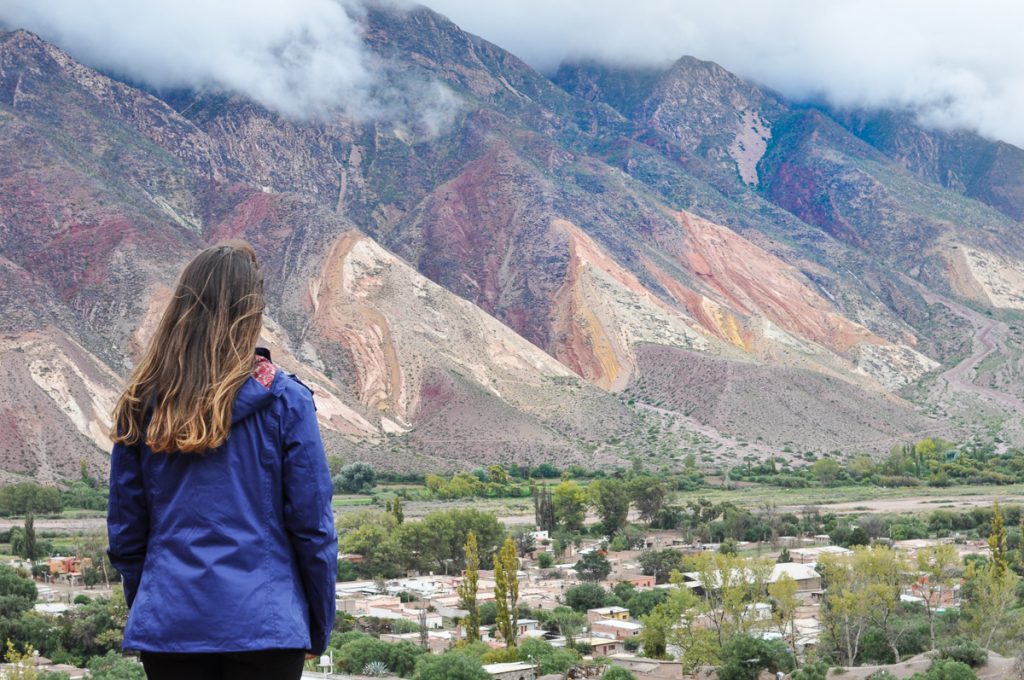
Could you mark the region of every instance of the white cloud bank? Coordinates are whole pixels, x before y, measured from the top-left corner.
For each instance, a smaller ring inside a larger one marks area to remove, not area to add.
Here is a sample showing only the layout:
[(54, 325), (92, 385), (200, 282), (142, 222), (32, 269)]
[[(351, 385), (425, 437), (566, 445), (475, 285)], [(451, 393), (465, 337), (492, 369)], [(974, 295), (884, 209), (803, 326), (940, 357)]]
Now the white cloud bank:
[[(426, 0), (429, 5), (465, 28), (515, 53), (539, 69), (550, 72), (565, 58), (587, 57), (615, 63), (643, 64), (664, 63), (686, 54), (713, 61), (795, 98), (821, 97), (840, 106), (907, 107), (917, 111), (924, 122), (949, 127), (963, 127), (1024, 146), (1024, 57), (1019, 46), (1024, 4), (1011, 0), (612, 0)], [(360, 0), (4, 0), (0, 5), (0, 19), (11, 26), (28, 28), (66, 49), (86, 64), (124, 74), (157, 87), (212, 86), (237, 90), (282, 113), (302, 117), (339, 109), (360, 118), (392, 115), (397, 102), (423, 100), (393, 90), (380, 96), (380, 77), (362, 46), (358, 21)], [(436, 94), (439, 110), (451, 105), (440, 86), (418, 84)]]
[(1024, 147), (1024, 52), (1021, 47), (1024, 3), (1013, 0), (653, 0), (429, 0), (428, 4), (466, 29), (508, 49), (539, 69), (551, 72), (563, 58), (587, 57), (614, 63), (655, 64), (690, 55), (719, 63), (742, 76), (756, 80), (794, 98), (822, 98), (841, 106), (904, 107), (916, 110), (924, 123), (950, 127), (965, 127)]
[[(5, 0), (0, 5), (0, 20), (12, 28), (26, 28), (70, 52), (76, 59), (92, 67), (110, 71), (157, 88), (218, 88), (241, 93), (272, 109), (292, 118), (310, 118), (340, 111), (358, 119), (414, 117), (429, 128), (441, 125), (444, 112), (455, 107), (451, 93), (437, 83), (411, 82), (385, 83), (381, 68), (364, 49), (359, 22), (361, 10), (358, 0), (161, 0), (154, 2), (131, 0)], [(410, 111), (411, 100), (416, 100), (417, 112)]]

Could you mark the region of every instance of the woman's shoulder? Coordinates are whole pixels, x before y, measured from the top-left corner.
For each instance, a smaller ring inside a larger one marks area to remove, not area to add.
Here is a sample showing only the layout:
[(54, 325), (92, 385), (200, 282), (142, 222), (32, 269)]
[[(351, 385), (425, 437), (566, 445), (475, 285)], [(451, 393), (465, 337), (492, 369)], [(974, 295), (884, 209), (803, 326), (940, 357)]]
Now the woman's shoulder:
[(290, 406), (299, 407), (305, 404), (311, 404), (315, 410), (315, 403), (313, 399), (314, 391), (296, 376), (283, 370), (271, 361), (270, 357), (266, 354), (257, 354), (254, 360), (251, 376), (254, 380)]

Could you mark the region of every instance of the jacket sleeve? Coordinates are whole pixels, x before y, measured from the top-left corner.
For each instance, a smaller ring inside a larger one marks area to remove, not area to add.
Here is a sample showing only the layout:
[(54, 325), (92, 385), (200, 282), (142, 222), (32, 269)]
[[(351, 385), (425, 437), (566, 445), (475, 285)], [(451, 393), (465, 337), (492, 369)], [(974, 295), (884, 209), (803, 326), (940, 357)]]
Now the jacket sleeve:
[(111, 461), (107, 523), (109, 546), (107, 551), (110, 561), (122, 576), (125, 598), (129, 608), (133, 603), (139, 586), (148, 543), (149, 515), (141, 466), (139, 447), (115, 444), (112, 451)]
[(288, 410), (289, 416), (284, 435), (283, 481), (285, 526), (297, 558), (306, 597), (309, 605), (311, 652), (319, 655), (327, 648), (335, 617), (335, 587), (337, 572), (337, 540), (331, 502), (332, 487), (312, 397), (302, 389), (295, 406)]

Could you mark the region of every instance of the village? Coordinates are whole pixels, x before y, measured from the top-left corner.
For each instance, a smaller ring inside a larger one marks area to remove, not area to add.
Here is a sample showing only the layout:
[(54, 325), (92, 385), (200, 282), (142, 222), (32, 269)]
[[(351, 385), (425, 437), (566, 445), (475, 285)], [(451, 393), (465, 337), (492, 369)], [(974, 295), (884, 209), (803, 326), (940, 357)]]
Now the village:
[[(530, 611), (550, 611), (565, 605), (567, 591), (586, 582), (575, 571), (578, 560), (594, 552), (604, 556), (612, 571), (597, 584), (610, 593), (620, 584), (629, 584), (634, 591), (668, 590), (681, 586), (702, 597), (706, 588), (698, 572), (681, 572), (681, 584), (659, 583), (654, 575), (645, 574), (640, 559), (645, 551), (670, 550), (689, 556), (720, 551), (720, 544), (685, 543), (681, 534), (669, 531), (648, 531), (643, 550), (607, 551), (605, 540), (587, 540), (549, 568), (540, 568), (540, 555), (551, 550), (552, 542), (546, 531), (531, 532), (536, 548), (523, 557), (519, 573), (519, 604)], [(467, 635), (461, 624), (468, 612), (460, 607), (459, 589), (463, 575), (427, 575), (385, 580), (338, 582), (338, 610), (357, 619), (401, 620), (420, 628), (417, 632), (381, 633), (380, 640), (393, 643), (408, 642), (426, 646), (433, 653), (442, 653), (457, 646)], [(824, 534), (805, 538), (782, 536), (773, 545), (741, 542), (737, 546), (739, 553), (772, 563), (766, 586), (787, 578), (794, 582), (798, 605), (788, 621), (780, 620), (771, 601), (744, 604), (751, 631), (764, 639), (784, 641), (801, 658), (812, 656), (822, 634), (820, 613), (823, 590), (818, 565), (823, 556), (842, 559), (853, 554), (853, 550), (832, 544), (829, 536)], [(556, 648), (569, 645), (590, 651), (583, 660), (603, 659), (632, 673), (635, 677), (663, 680), (696, 677), (685, 673), (682, 661), (644, 657), (640, 642), (645, 626), (624, 606), (587, 608), (583, 627), (570, 638), (561, 631), (552, 631), (533, 618), (518, 619), (518, 640), (543, 639)], [(899, 598), (904, 602), (925, 603), (937, 611), (960, 606), (960, 583), (930, 587), (926, 576), (909, 573)], [(956, 543), (951, 538), (890, 541), (890, 547), (905, 558), (906, 564), (914, 564), (920, 551), (943, 545), (953, 546), (960, 560), (970, 555), (989, 555), (988, 544), (982, 540)], [(539, 675), (535, 664), (528, 662), (484, 664), (484, 670), (498, 680), (553, 680), (567, 675)], [(477, 596), (478, 606), (494, 601), (494, 571), (480, 569)], [(494, 625), (480, 627), (479, 639), (496, 650), (506, 646)], [(339, 559), (359, 563), (361, 555), (344, 553)], [(669, 656), (678, 656), (681, 650), (668, 649)]]
[[(920, 606), (935, 616), (960, 607), (964, 581), (962, 569), (936, 571), (927, 565), (940, 559), (948, 567), (994, 558), (991, 540), (956, 535), (902, 540), (875, 537), (872, 547), (836, 545), (831, 535), (777, 536), (768, 541), (711, 543), (693, 539), (691, 532), (646, 528), (635, 533), (629, 550), (605, 536), (582, 536), (573, 541), (558, 541), (546, 530), (521, 529), (504, 539), (507, 548), (514, 549), (514, 642), (524, 649), (526, 641), (538, 641), (547, 649), (572, 651), (571, 663), (553, 673), (535, 658), (483, 662), (483, 671), (496, 680), (525, 680), (598, 677), (618, 667), (635, 678), (669, 679), (714, 677), (714, 666), (686, 661), (689, 651), (681, 647), (680, 637), (652, 635), (645, 625), (675, 598), (687, 603), (673, 610), (669, 629), (688, 625), (692, 631), (710, 633), (730, 619), (730, 635), (740, 631), (763, 641), (780, 641), (799, 663), (815, 660), (827, 634), (823, 620), (826, 567), (860, 568), (853, 563), (858, 551), (885, 553), (901, 571), (891, 582), (898, 585), (898, 602), (906, 606)], [(339, 553), (337, 592), (335, 634), (348, 630), (365, 633), (386, 644), (412, 646), (431, 655), (441, 655), (474, 642), (499, 655), (510, 646), (492, 616), (470, 631), (465, 588), (472, 576), (477, 619), (500, 599), (498, 576), (487, 561), (464, 556), (467, 567), (440, 573), (411, 569), (394, 578), (350, 578), (366, 568), (367, 553)], [(35, 612), (58, 618), (84, 603), (119, 598), (119, 586), (98, 578), (90, 557), (54, 556), (37, 565)], [(385, 665), (343, 670), (342, 648), (333, 646), (311, 664), (306, 677), (336, 678), (393, 675)], [(37, 653), (18, 662), (40, 673), (63, 673), (73, 680), (90, 676), (86, 669), (54, 662)], [(12, 678), (16, 665), (3, 664), (0, 673)], [(31, 570), (31, 564), (13, 562), (14, 569)], [(834, 651), (837, 639), (828, 641)]]

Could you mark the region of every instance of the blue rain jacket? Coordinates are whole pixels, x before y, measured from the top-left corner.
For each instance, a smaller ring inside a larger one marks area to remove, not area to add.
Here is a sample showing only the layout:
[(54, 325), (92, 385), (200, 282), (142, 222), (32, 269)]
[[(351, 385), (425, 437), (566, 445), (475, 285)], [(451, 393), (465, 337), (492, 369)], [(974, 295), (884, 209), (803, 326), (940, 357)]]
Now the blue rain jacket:
[(301, 648), (320, 655), (326, 648), (334, 621), (337, 544), (331, 502), (331, 483), (311, 395), (304, 385), (278, 370), (268, 389), (251, 377), (242, 386), (234, 404), (232, 429), (226, 444), (203, 454), (154, 453), (145, 445), (113, 446), (108, 513), (109, 557), (123, 577), (125, 595), (130, 611), (122, 646), (143, 651), (195, 653)]

